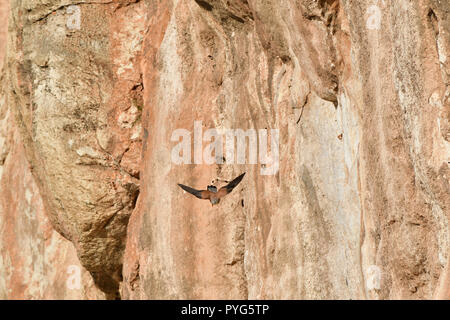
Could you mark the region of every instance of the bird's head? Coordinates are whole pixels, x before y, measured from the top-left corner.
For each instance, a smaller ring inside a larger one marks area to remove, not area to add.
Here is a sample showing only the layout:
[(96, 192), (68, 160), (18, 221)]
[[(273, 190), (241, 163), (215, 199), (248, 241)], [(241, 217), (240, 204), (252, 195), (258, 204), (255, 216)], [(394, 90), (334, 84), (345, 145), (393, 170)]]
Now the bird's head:
[(217, 187), (213, 185), (208, 185), (207, 188), (207, 190), (215, 193), (217, 192)]

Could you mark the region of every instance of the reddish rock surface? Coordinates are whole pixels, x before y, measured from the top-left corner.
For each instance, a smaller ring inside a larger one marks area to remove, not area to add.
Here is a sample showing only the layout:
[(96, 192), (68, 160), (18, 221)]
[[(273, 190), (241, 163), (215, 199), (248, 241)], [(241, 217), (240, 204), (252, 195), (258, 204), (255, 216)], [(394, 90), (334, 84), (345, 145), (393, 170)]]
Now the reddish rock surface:
[[(0, 299), (105, 299), (105, 294), (96, 288), (90, 274), (81, 265), (78, 259), (76, 251), (72, 244), (55, 231), (46, 215), (38, 188), (31, 173), (30, 166), (26, 158), (23, 144), (11, 113), (7, 106), (4, 90), (0, 90), (0, 265)], [(8, 1), (0, 1), (0, 45), (0, 71), (6, 47), (7, 22)]]
[[(9, 10), (5, 1), (0, 2), (0, 19), (8, 9), (14, 22), (9, 28), (5, 62), (0, 81), (0, 298), (237, 299), (450, 299), (449, 218), (450, 213), (449, 32), (448, 3), (435, 0), (361, 1), (339, 0), (265, 1), (217, 0), (125, 1), (77, 1), (77, 7), (70, 7), (71, 1), (11, 1)], [(208, 129), (279, 129), (279, 170), (273, 175), (261, 175), (264, 164), (185, 164), (172, 162), (173, 134), (177, 129), (187, 129), (194, 140), (194, 121), (201, 121), (203, 133)], [(218, 179), (229, 180), (243, 172), (248, 173), (236, 189), (215, 207), (182, 191), (177, 182), (202, 189)], [(67, 289), (68, 269), (73, 265), (81, 268), (82, 286), (76, 290)], [(0, 40), (6, 36), (4, 27), (0, 29)]]

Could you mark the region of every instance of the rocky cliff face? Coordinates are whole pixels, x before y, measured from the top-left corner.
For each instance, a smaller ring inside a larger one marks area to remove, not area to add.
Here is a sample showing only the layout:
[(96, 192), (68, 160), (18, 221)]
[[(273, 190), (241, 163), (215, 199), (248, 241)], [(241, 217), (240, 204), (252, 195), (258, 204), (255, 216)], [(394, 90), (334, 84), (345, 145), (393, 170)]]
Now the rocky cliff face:
[[(0, 85), (0, 298), (181, 299), (239, 299), (415, 299), (450, 298), (449, 220), (450, 90), (449, 86), (450, 4), (438, 0), (393, 1), (309, 0), (269, 1), (243, 0), (149, 0), (93, 1), (1, 0), (0, 19), (10, 21), (0, 27), (0, 59), (3, 63)], [(198, 157), (198, 133), (213, 128), (220, 134), (229, 129), (277, 130), (279, 139), (269, 133), (269, 158), (280, 163), (269, 165), (249, 154), (244, 164), (232, 163), (229, 153), (211, 163)], [(177, 182), (203, 189), (213, 180), (219, 187), (242, 172), (247, 173), (240, 185), (216, 206), (182, 192)], [(179, 164), (174, 161), (175, 133), (182, 129), (189, 139), (188, 148), (196, 164)]]

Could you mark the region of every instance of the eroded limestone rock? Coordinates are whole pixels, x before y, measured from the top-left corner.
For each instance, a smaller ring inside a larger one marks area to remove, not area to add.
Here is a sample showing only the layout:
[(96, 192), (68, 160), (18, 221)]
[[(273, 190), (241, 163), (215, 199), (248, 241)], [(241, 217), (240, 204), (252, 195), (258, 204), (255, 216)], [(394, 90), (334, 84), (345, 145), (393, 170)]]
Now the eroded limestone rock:
[[(28, 160), (36, 185), (16, 201), (19, 208), (30, 199), (42, 199), (42, 208), (54, 229), (74, 245), (80, 262), (108, 298), (142, 299), (169, 298), (212, 299), (404, 299), (450, 298), (449, 219), (449, 161), (450, 149), (449, 102), (449, 5), (444, 1), (265, 0), (76, 1), (11, 0), (7, 52), (1, 80), (0, 105), (0, 174), (17, 184), (12, 166), (7, 164), (12, 149), (22, 147), (13, 157)], [(202, 121), (204, 129), (280, 129), (279, 170), (274, 176), (260, 175), (261, 164), (176, 165), (171, 161), (172, 131), (181, 128), (193, 131), (194, 121)], [(211, 207), (208, 202), (184, 196), (177, 183), (204, 187), (217, 177), (226, 180), (246, 171), (245, 180), (218, 206)], [(1, 197), (0, 224), (12, 213), (16, 220), (6, 225), (22, 227), (25, 213), (5, 205), (9, 198)], [(6, 291), (16, 276), (6, 272), (0, 275), (0, 296), (14, 297), (20, 294)], [(10, 256), (11, 244), (5, 240), (0, 245), (4, 264), (20, 263), (4, 258)], [(21, 233), (32, 240), (42, 237), (39, 231)], [(73, 16), (80, 10), (79, 28)], [(57, 259), (52, 267), (65, 267)], [(31, 296), (47, 297), (29, 290)], [(30, 211), (28, 220), (39, 213)], [(65, 279), (54, 280), (56, 287)]]

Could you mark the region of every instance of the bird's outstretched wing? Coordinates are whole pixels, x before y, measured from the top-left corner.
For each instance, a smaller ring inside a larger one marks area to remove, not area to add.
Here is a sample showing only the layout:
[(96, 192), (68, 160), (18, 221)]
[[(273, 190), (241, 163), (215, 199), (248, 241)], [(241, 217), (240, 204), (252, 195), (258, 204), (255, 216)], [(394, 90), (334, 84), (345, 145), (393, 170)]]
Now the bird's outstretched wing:
[(243, 174), (242, 174), (233, 180), (228, 184), (220, 189), (217, 193), (218, 198), (220, 198), (232, 192), (233, 189), (240, 183), (243, 178), (245, 174), (244, 172)]
[(182, 185), (183, 184), (178, 184), (182, 189), (191, 194), (195, 196), (200, 199), (209, 199), (210, 192), (207, 190), (197, 190), (188, 186)]

